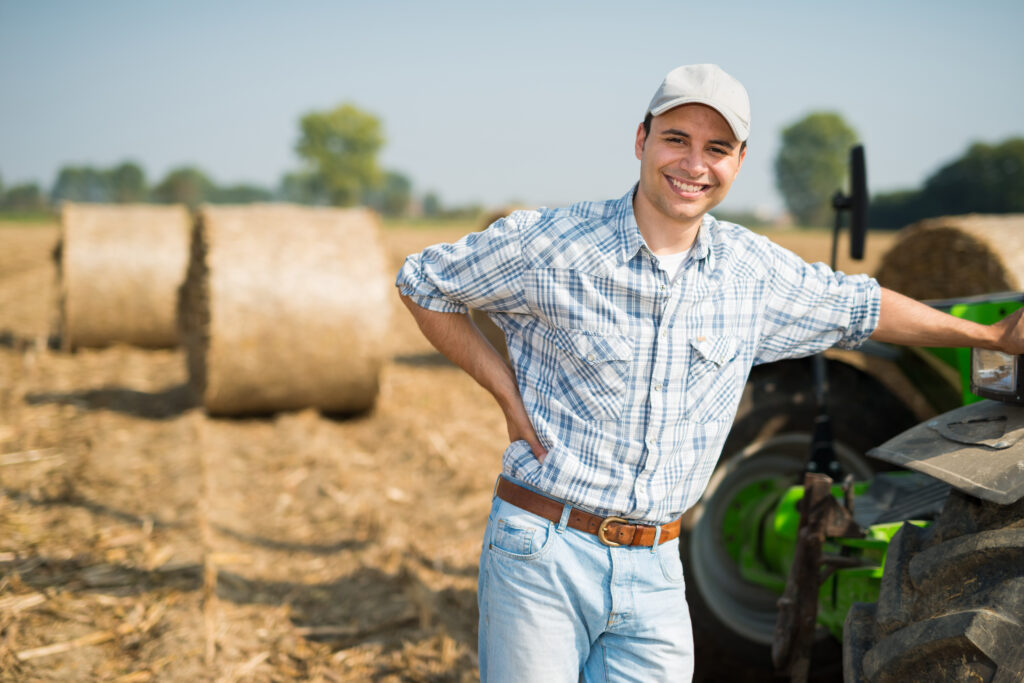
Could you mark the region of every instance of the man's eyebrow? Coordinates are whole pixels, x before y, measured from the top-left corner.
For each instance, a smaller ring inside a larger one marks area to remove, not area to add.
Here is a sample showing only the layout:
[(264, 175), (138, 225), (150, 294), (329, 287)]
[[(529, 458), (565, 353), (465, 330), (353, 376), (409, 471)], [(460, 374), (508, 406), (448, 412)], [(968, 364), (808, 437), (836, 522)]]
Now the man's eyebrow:
[[(667, 135), (675, 137), (682, 137), (690, 140), (690, 135), (687, 133), (678, 129), (667, 129), (661, 132), (661, 135)], [(730, 150), (735, 149), (735, 144), (728, 140), (710, 140), (709, 143), (726, 147)]]

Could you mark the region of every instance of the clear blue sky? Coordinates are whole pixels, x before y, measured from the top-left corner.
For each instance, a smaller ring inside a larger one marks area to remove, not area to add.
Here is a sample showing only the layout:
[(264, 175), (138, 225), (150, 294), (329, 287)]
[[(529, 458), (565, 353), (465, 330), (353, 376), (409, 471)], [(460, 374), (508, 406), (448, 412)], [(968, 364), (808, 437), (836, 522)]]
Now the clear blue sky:
[(0, 176), (6, 186), (33, 180), (48, 188), (62, 164), (88, 164), (105, 167), (130, 159), (141, 163), (152, 183), (178, 165), (196, 164), (221, 184), (248, 182), (275, 187), (282, 173), (300, 165), (294, 151), (300, 115), (350, 101), (382, 118), (387, 138), (381, 161), (412, 178), (417, 194), (433, 189), (446, 202), (557, 204), (622, 195), (639, 173), (632, 151), (634, 130), (663, 74), (678, 64), (715, 61), (746, 84), (752, 100), (752, 136), (746, 163), (724, 206), (729, 209), (781, 209), (772, 170), (781, 129), (813, 110), (836, 110), (857, 130), (866, 147), (870, 188), (873, 192), (916, 187), (934, 170), (963, 153), (972, 141), (995, 142), (1024, 133), (1024, 3), (1019, 0), (897, 0), (734, 2), (513, 1), (509, 2), (296, 1), (292, 2), (0, 0)]

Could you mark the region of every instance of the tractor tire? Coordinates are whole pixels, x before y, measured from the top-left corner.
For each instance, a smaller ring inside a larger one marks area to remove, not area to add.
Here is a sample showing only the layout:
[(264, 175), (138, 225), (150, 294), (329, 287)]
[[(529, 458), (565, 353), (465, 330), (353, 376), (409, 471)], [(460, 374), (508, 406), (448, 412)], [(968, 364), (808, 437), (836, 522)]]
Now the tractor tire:
[(891, 541), (877, 604), (855, 603), (844, 626), (844, 682), (865, 683), (928, 681), (1024, 681), (1024, 499), (1008, 506), (983, 501), (953, 489), (935, 523), (926, 529), (906, 523)]
[[(759, 479), (783, 480), (798, 484), (810, 451), (815, 408), (810, 359), (781, 362), (755, 368), (748, 382), (720, 460), (700, 503), (684, 516), (680, 548), (687, 585), (687, 599), (693, 624), (696, 659), (694, 681), (772, 681), (771, 644), (779, 595), (744, 581), (724, 549), (718, 522), (730, 500), (730, 494)], [(885, 465), (867, 459), (863, 453), (918, 422), (913, 413), (875, 379), (847, 365), (830, 361), (828, 367), (830, 389), (828, 397), (837, 456), (845, 473), (852, 473), (856, 479), (866, 479)], [(823, 630), (816, 646), (813, 681), (841, 680), (841, 646)]]

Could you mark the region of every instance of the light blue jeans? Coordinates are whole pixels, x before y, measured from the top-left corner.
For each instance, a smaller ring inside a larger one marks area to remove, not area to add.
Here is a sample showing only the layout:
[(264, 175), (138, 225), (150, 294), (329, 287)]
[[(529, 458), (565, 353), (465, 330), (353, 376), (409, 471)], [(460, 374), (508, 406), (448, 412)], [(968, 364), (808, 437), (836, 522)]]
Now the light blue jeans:
[(499, 681), (543, 682), (610, 681), (691, 681), (693, 668), (692, 634), (677, 540), (652, 547), (607, 547), (596, 536), (567, 527), (568, 505), (558, 525), (494, 497), (483, 544), (478, 587), (480, 672), (483, 683)]

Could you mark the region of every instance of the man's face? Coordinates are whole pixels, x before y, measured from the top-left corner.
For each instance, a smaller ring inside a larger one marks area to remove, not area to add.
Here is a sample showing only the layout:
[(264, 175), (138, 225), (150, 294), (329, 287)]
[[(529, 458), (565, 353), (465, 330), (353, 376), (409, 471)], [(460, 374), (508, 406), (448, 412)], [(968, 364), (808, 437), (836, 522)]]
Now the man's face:
[(685, 228), (699, 222), (704, 214), (724, 199), (741, 166), (745, 153), (724, 118), (712, 108), (697, 104), (689, 104), (674, 108), (652, 119), (649, 133), (645, 133), (642, 123), (636, 132), (635, 153), (641, 164), (639, 191), (636, 198), (638, 214), (666, 218)]

